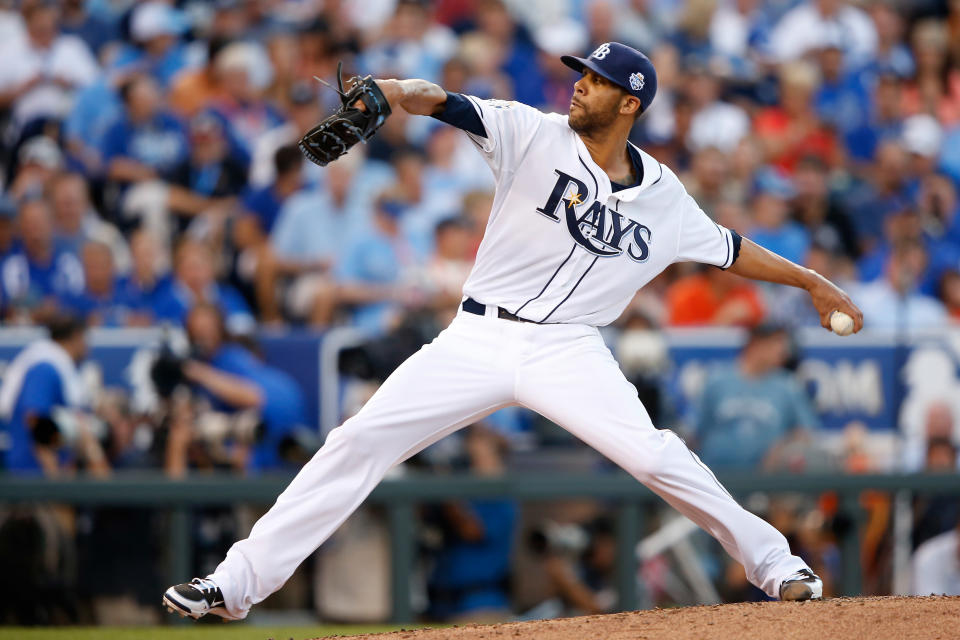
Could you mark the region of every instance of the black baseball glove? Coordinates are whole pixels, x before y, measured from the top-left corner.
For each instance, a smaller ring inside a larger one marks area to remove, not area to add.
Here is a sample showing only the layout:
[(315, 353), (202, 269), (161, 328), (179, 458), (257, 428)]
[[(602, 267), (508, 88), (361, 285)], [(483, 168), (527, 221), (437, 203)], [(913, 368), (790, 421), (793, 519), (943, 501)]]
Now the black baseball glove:
[[(337, 111), (323, 120), (301, 138), (298, 145), (305, 157), (317, 165), (324, 166), (342, 156), (357, 143), (368, 139), (380, 128), (391, 113), (391, 109), (386, 98), (371, 76), (367, 76), (363, 78), (353, 77), (348, 81), (349, 91), (345, 92), (341, 79), (342, 61), (337, 69), (338, 93), (341, 97), (342, 105)], [(365, 110), (361, 110), (355, 106), (358, 100), (364, 105)], [(317, 78), (326, 85), (331, 85)]]

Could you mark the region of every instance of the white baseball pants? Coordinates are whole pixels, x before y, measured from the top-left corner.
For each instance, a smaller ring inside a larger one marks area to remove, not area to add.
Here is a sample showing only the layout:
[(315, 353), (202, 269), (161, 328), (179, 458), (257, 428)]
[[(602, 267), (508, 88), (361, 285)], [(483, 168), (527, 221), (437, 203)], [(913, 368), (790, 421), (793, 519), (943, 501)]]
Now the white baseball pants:
[(356, 415), (331, 432), (323, 448), (305, 465), (269, 511), (254, 525), (248, 538), (235, 543), (210, 578), (222, 588), (229, 616), (243, 619), (251, 607), (279, 589), (302, 561), (324, 542), (366, 498), (389, 469), (443, 437), (503, 407), (518, 404), (540, 413), (604, 454), (721, 542), (728, 553), (745, 566), (748, 579), (772, 597), (778, 597), (779, 581), (807, 565), (791, 553), (787, 541), (775, 528), (740, 506), (718, 482), (712, 473), (673, 432), (655, 429), (634, 388), (623, 375), (596, 328), (584, 325), (539, 325), (490, 317), (460, 312), (446, 330), (402, 364)]

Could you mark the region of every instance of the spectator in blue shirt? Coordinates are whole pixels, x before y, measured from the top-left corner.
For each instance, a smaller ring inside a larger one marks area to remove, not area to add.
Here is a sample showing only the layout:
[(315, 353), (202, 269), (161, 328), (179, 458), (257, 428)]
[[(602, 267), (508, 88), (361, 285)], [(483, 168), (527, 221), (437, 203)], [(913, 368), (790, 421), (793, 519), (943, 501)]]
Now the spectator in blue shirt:
[(365, 165), (362, 151), (355, 147), (347, 155), (325, 168), (324, 183), (316, 188), (306, 189), (294, 194), (285, 201), (270, 232), (270, 240), (276, 254), (284, 260), (304, 263), (335, 262), (354, 241), (367, 233), (371, 225), (374, 196), (384, 187), (387, 180), (385, 173), (372, 168), (369, 162)]
[(103, 159), (106, 169), (106, 177), (110, 180), (124, 185), (129, 183), (167, 177), (188, 154), (188, 140), (181, 123), (171, 114), (163, 110), (161, 94), (155, 80), (145, 75), (137, 75), (123, 85), (120, 91), (125, 113), (105, 134), (103, 142)]
[[(451, 620), (505, 618), (509, 616), (509, 579), (515, 529), (517, 522), (517, 506), (513, 501), (502, 499), (447, 503), (437, 508), (437, 522), (444, 536), (429, 583), (430, 597), (430, 616), (440, 620)], [(466, 434), (465, 447), (471, 474), (493, 478), (504, 473), (507, 444), (503, 437), (481, 425), (475, 425)]]
[(83, 171), (86, 175), (101, 177), (105, 169), (103, 162), (104, 139), (108, 131), (123, 115), (123, 104), (117, 88), (128, 80), (134, 69), (116, 69), (98, 77), (95, 81), (78, 91), (69, 113), (62, 124), (69, 159), (73, 166)]
[(210, 107), (226, 121), (232, 142), (247, 164), (253, 156), (256, 141), (265, 133), (282, 124), (284, 120), (279, 110), (264, 98), (263, 89), (257, 77), (257, 67), (260, 61), (257, 48), (250, 43), (234, 42), (218, 53), (215, 66), (220, 91), (218, 98), (211, 103)]
[(362, 70), (361, 75), (370, 73), (377, 77), (416, 77), (434, 80), (438, 78), (443, 64), (456, 51), (457, 41), (452, 32), (445, 26), (432, 19), (432, 8), (426, 3), (408, 0), (401, 0), (395, 3), (395, 10), (390, 22), (390, 28), (384, 30), (361, 51), (358, 64)]
[(366, 236), (373, 225), (371, 221), (374, 196), (386, 182), (388, 170), (363, 165), (364, 157), (356, 146), (349, 154), (325, 168), (323, 186), (302, 190), (286, 198), (270, 233), (270, 253), (274, 260), (276, 277), (292, 277), (285, 295), (285, 312), (294, 319), (307, 319), (313, 326), (328, 326), (332, 320), (336, 305), (334, 284), (330, 276), (331, 268), (357, 240)]
[(845, 133), (844, 143), (853, 160), (859, 163), (868, 163), (873, 161), (877, 148), (882, 142), (900, 140), (903, 130), (902, 93), (902, 80), (897, 74), (889, 70), (883, 70), (877, 76), (871, 100), (865, 106), (867, 117), (859, 126)]
[(246, 184), (248, 168), (232, 154), (223, 121), (211, 112), (202, 112), (192, 118), (189, 124), (189, 155), (172, 169), (168, 177), (171, 185), (169, 204), (173, 211), (187, 218), (203, 214), (209, 211), (228, 206), (241, 192)]
[(82, 292), (62, 297), (60, 301), (62, 308), (83, 319), (90, 326), (118, 327), (129, 326), (147, 326), (151, 319), (147, 309), (141, 308), (115, 273), (112, 254), (109, 246), (100, 242), (92, 241), (83, 246), (82, 253), (85, 287)]
[(98, 56), (102, 48), (109, 42), (113, 41), (118, 35), (114, 25), (87, 10), (87, 0), (65, 0), (62, 4), (61, 23), (61, 32), (68, 34), (75, 35), (82, 39), (94, 54)]
[(709, 377), (703, 388), (696, 416), (696, 437), (701, 458), (711, 469), (757, 469), (775, 454), (776, 446), (820, 425), (810, 401), (802, 387), (783, 367), (789, 356), (789, 336), (783, 329), (762, 325), (753, 331), (736, 362)]
[(795, 189), (790, 179), (773, 169), (768, 169), (761, 172), (757, 179), (756, 192), (753, 200), (754, 226), (749, 233), (751, 238), (758, 244), (794, 262), (803, 263), (810, 243), (809, 233), (804, 227), (789, 219), (789, 209), (788, 202), (795, 194)]
[(931, 174), (920, 180), (915, 198), (919, 217), (917, 225), (922, 231), (922, 237), (929, 256), (929, 264), (921, 284), (922, 292), (929, 295), (935, 295), (938, 289), (940, 279), (944, 270), (960, 266), (960, 200), (954, 183), (948, 176), (941, 174)]
[(164, 88), (169, 87), (172, 80), (178, 73), (191, 65), (188, 51), (180, 41), (180, 37), (186, 30), (187, 26), (185, 18), (180, 12), (163, 2), (153, 1), (140, 4), (133, 9), (129, 25), (130, 36), (134, 42), (134, 46), (124, 46), (114, 58), (114, 67), (127, 67), (134, 64), (152, 76)]
[(154, 316), (158, 302), (166, 296), (173, 280), (169, 272), (169, 260), (164, 257), (161, 245), (150, 230), (140, 229), (133, 233), (130, 239), (131, 267), (130, 274), (119, 283), (125, 294), (135, 308)]
[(851, 218), (857, 232), (858, 241), (862, 254), (873, 250), (882, 239), (884, 222), (889, 215), (909, 208), (909, 196), (906, 185), (907, 158), (903, 148), (897, 142), (890, 140), (879, 143), (876, 149), (873, 162), (869, 169), (869, 179), (857, 180), (844, 191), (843, 198), (845, 207), (851, 214)]
[(116, 227), (102, 219), (91, 201), (88, 183), (82, 174), (74, 172), (63, 172), (54, 176), (47, 184), (46, 190), (53, 216), (55, 242), (64, 249), (79, 256), (82, 247), (89, 241), (103, 242), (111, 248), (116, 271), (123, 275), (130, 269), (130, 255), (126, 240)]
[(184, 239), (178, 246), (175, 253), (174, 279), (170, 286), (155, 299), (155, 314), (157, 319), (171, 321), (180, 325), (184, 324), (191, 309), (202, 301), (216, 306), (224, 317), (227, 329), (234, 334), (250, 334), (255, 327), (255, 320), (243, 297), (235, 289), (217, 282), (213, 255), (209, 245), (191, 239)]
[[(89, 402), (87, 391), (76, 366), (86, 355), (85, 325), (80, 321), (69, 316), (58, 316), (49, 322), (50, 338), (35, 341), (18, 354), (6, 369), (0, 391), (0, 418), (11, 442), (4, 461), (7, 470), (19, 473), (41, 473), (53, 477), (80, 457), (92, 472), (106, 472), (109, 468), (102, 450), (84, 422)], [(72, 411), (76, 429), (66, 429), (67, 425), (58, 423), (62, 410)]]
[(537, 51), (530, 34), (523, 24), (515, 21), (505, 3), (499, 0), (478, 3), (475, 14), (476, 24), (480, 32), (494, 39), (496, 46), (504, 48), (502, 70), (511, 78), (514, 91), (514, 99), (525, 104), (534, 105), (544, 104), (544, 78), (537, 64)]
[(882, 276), (851, 289), (851, 296), (872, 320), (870, 325), (879, 329), (895, 329), (909, 331), (920, 329), (931, 329), (945, 326), (948, 320), (947, 311), (938, 299), (923, 292), (921, 285), (930, 267), (930, 257), (922, 240), (915, 237), (903, 236), (892, 243), (883, 268)]
[(275, 223), (285, 202), (303, 187), (303, 157), (296, 145), (287, 145), (279, 148), (274, 155), (275, 178), (272, 183), (264, 187), (249, 189), (244, 192), (241, 199), (244, 210), (252, 215), (258, 226), (260, 234), (269, 235), (272, 231)]
[[(271, 172), (275, 177), (271, 184), (257, 188), (248, 188), (241, 197), (243, 211), (233, 226), (232, 241), (237, 252), (232, 277), (242, 291), (249, 292), (248, 299), (255, 299), (260, 312), (261, 321), (276, 322), (282, 319), (276, 293), (279, 279), (284, 276), (297, 275), (311, 268), (295, 260), (289, 260), (275, 252), (268, 239), (281, 208), (290, 197), (301, 189), (303, 182), (303, 156), (295, 145), (280, 146), (274, 154), (275, 170)], [(313, 224), (320, 224), (317, 219)]]
[(876, 75), (888, 71), (892, 71), (902, 78), (909, 78), (914, 75), (916, 67), (913, 55), (905, 37), (907, 17), (904, 12), (899, 11), (897, 5), (878, 2), (864, 6), (873, 21), (877, 35), (877, 47), (861, 71), (867, 84), (872, 84), (875, 80)]
[(305, 408), (303, 394), (296, 381), (287, 374), (264, 363), (240, 344), (228, 342), (220, 311), (213, 305), (202, 303), (190, 310), (186, 320), (186, 327), (195, 359), (188, 361), (183, 368), (184, 376), (199, 390), (214, 401), (216, 408), (231, 411), (257, 410), (262, 421), (262, 429), (255, 441), (246, 443), (252, 447), (247, 467), (260, 470), (274, 468), (281, 464), (283, 448), (288, 445), (294, 430), (305, 423)]
[(52, 216), (47, 203), (39, 198), (25, 201), (20, 207), (17, 220), (20, 239), (20, 246), (4, 259), (0, 267), (0, 284), (5, 305), (9, 314), (11, 310), (27, 315), (34, 320), (41, 321), (56, 311), (56, 297), (79, 293), (83, 287), (83, 273), (81, 263), (76, 255), (57, 246), (54, 242)]
[(820, 85), (813, 96), (814, 107), (821, 121), (832, 126), (839, 136), (843, 136), (861, 125), (869, 111), (870, 97), (868, 89), (864, 84), (860, 74), (844, 68), (843, 51), (842, 42), (828, 40), (816, 55), (820, 66), (821, 79)]
[(840, 42), (831, 42), (821, 49), (818, 56), (822, 78), (821, 83), (813, 98), (816, 111), (822, 121), (833, 126), (839, 135), (843, 136), (860, 127), (869, 111), (870, 97), (867, 88), (863, 85), (860, 74), (844, 70), (844, 53)]
[(400, 286), (406, 270), (414, 264), (416, 255), (413, 247), (401, 232), (400, 221), (407, 208), (404, 204), (383, 196), (376, 203), (372, 229), (367, 234), (356, 239), (346, 250), (336, 268), (335, 275), (339, 285), (338, 295), (340, 303), (353, 309), (352, 324), (371, 331), (381, 332), (387, 329), (400, 311), (401, 301), (411, 301), (409, 288)]
[[(873, 248), (859, 259), (857, 267), (859, 277), (862, 282), (872, 282), (882, 277), (897, 245), (906, 242), (922, 244), (925, 258), (916, 283), (919, 292), (927, 296), (937, 295), (939, 281), (944, 271), (960, 265), (960, 247), (942, 226), (948, 214), (948, 221), (954, 221), (960, 212), (939, 212), (943, 217), (937, 216), (936, 205), (924, 211), (922, 217), (919, 211), (904, 203), (900, 207), (883, 215), (884, 236)], [(932, 231), (941, 228), (941, 235), (934, 235)], [(950, 192), (950, 196), (957, 197)]]
[(399, 148), (391, 157), (391, 164), (395, 171), (395, 182), (387, 188), (395, 200), (404, 204), (403, 217), (401, 221), (401, 229), (404, 236), (417, 252), (417, 258), (425, 261), (433, 251), (434, 229), (437, 223), (456, 214), (460, 207), (466, 185), (436, 180), (436, 173), (432, 176), (427, 171), (427, 158), (422, 151), (414, 147)]

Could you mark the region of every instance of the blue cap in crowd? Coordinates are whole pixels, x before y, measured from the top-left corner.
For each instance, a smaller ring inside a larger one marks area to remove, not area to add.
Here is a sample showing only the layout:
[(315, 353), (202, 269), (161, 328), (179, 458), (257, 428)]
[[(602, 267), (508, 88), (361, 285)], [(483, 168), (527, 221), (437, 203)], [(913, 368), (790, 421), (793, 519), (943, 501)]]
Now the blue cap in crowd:
[(797, 194), (793, 183), (790, 177), (782, 171), (772, 167), (766, 167), (759, 170), (756, 174), (754, 180), (754, 197), (761, 195), (770, 195), (783, 200), (788, 200), (792, 198)]
[(574, 56), (561, 56), (561, 62), (581, 73), (585, 67), (624, 89), (639, 100), (643, 111), (648, 109), (654, 98), (657, 88), (657, 78), (653, 64), (643, 53), (621, 43), (612, 42), (602, 44), (585, 59)]

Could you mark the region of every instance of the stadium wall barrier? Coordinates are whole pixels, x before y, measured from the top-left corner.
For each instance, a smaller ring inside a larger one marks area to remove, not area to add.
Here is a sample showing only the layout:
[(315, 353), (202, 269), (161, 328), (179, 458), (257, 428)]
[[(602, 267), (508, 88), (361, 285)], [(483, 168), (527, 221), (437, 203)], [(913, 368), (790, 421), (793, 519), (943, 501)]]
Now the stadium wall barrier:
[[(401, 623), (412, 622), (409, 577), (413, 570), (416, 551), (416, 506), (421, 503), (478, 498), (510, 498), (520, 501), (543, 501), (567, 499), (573, 497), (599, 499), (616, 505), (617, 577), (620, 610), (632, 610), (638, 607), (637, 570), (638, 545), (643, 529), (641, 506), (662, 501), (627, 474), (593, 475), (518, 474), (492, 478), (465, 476), (412, 476), (384, 481), (369, 497), (366, 504), (380, 505), (387, 510), (391, 549), (392, 622)], [(171, 583), (189, 578), (191, 565), (191, 507), (242, 504), (270, 505), (291, 479), (288, 475), (239, 478), (232, 476), (205, 476), (173, 481), (158, 474), (120, 474), (103, 481), (83, 477), (53, 480), (33, 477), (0, 476), (0, 504), (25, 503), (52, 503), (88, 506), (150, 507), (170, 510), (168, 577)], [(841, 595), (853, 595), (861, 592), (860, 531), (865, 515), (860, 504), (860, 494), (871, 489), (892, 493), (895, 497), (894, 548), (909, 548), (910, 526), (910, 502), (916, 494), (936, 494), (960, 496), (960, 474), (820, 475), (759, 475), (752, 473), (720, 474), (724, 486), (740, 499), (758, 491), (767, 494), (797, 493), (811, 495), (833, 492), (837, 495), (840, 512), (850, 523), (839, 542), (843, 561)]]

